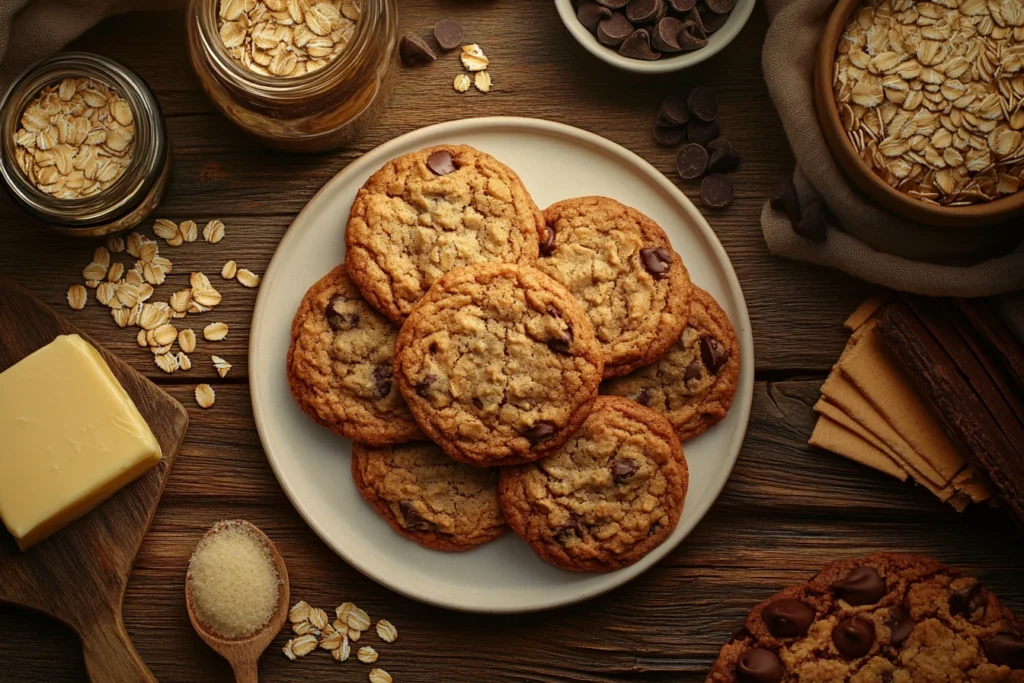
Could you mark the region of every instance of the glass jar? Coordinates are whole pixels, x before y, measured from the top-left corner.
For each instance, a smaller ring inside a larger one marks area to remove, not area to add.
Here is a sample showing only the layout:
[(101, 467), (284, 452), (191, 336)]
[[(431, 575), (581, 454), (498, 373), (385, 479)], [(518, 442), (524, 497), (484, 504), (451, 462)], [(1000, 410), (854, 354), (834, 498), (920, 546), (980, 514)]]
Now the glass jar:
[[(12, 198), (23, 210), (59, 232), (80, 237), (97, 237), (125, 231), (143, 221), (160, 202), (168, 180), (170, 157), (160, 106), (145, 82), (131, 70), (107, 58), (85, 52), (67, 52), (45, 58), (30, 66), (13, 81), (0, 102), (0, 173)], [(16, 136), (25, 109), (44, 87), (60, 83), (64, 78), (88, 78), (102, 83), (117, 93), (130, 106), (134, 130), (131, 157), (121, 174), (107, 187), (92, 195), (76, 198), (58, 198), (38, 188), (18, 164), (16, 156)]]
[(397, 58), (398, 28), (398, 0), (362, 0), (361, 13), (347, 47), (322, 67), (299, 76), (285, 77), (255, 73), (230, 55), (221, 38), (218, 23), (219, 0), (189, 0), (186, 16), (188, 49), (191, 63), (208, 97), (230, 121), (267, 146), (291, 152), (317, 152), (344, 146), (376, 121), (391, 94)]

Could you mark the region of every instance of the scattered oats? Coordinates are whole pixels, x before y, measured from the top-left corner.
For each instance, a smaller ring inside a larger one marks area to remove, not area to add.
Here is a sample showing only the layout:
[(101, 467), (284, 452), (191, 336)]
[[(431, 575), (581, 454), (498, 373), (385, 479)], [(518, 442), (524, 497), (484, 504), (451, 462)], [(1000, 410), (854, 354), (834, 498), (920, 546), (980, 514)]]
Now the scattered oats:
[(115, 322), (120, 328), (128, 327), (132, 309), (128, 308), (111, 309), (112, 316)]
[(351, 649), (349, 641), (347, 637), (343, 637), (341, 645), (336, 649), (332, 650), (331, 654), (336, 661), (343, 662), (349, 658)]
[(244, 286), (250, 288), (258, 287), (261, 281), (261, 277), (257, 275), (248, 269), (243, 268), (237, 270), (236, 277), (237, 281)]
[(294, 624), (309, 620), (310, 606), (306, 601), (299, 601), (290, 608), (288, 616), (289, 621)]
[(139, 300), (139, 287), (133, 284), (125, 282), (119, 285), (118, 284), (116, 295), (119, 302), (125, 306), (134, 306)]
[(198, 239), (198, 227), (194, 220), (186, 220), (179, 224), (178, 227), (179, 234), (184, 242), (192, 243)]
[(182, 245), (184, 241), (180, 234), (175, 234), (171, 239), (166, 240), (166, 244), (173, 247), (177, 247)]
[(359, 661), (368, 664), (376, 662), (379, 656), (377, 652), (371, 646), (364, 646), (358, 650), (357, 657)]
[(129, 254), (135, 258), (139, 258), (141, 254), (141, 247), (144, 239), (142, 235), (136, 232), (132, 232), (128, 236), (126, 244), (126, 248)]
[(99, 281), (105, 279), (107, 272), (107, 267), (98, 262), (91, 262), (83, 269), (82, 274), (83, 279), (87, 281)]
[(393, 677), (384, 670), (378, 668), (374, 668), (369, 673), (368, 680), (369, 678), (370, 683), (393, 683)]
[(108, 251), (112, 253), (121, 253), (125, 251), (125, 243), (122, 237), (116, 236), (107, 239), (106, 244)]
[(93, 262), (102, 265), (105, 269), (110, 267), (110, 254), (106, 247), (101, 246), (94, 249)]
[(463, 51), (461, 55), (461, 60), (465, 68), (471, 72), (479, 72), (488, 68), (489, 61), (478, 44), (463, 46)]
[(320, 630), (327, 628), (329, 624), (327, 614), (324, 610), (315, 607), (309, 609), (309, 621), (314, 627)]
[(168, 324), (170, 320), (170, 314), (169, 310), (164, 310), (156, 304), (144, 303), (138, 318), (138, 324), (143, 328), (147, 330), (154, 330), (159, 327)]
[(282, 651), (287, 658), (292, 661), (296, 661), (296, 656), (292, 649), (293, 642), (294, 641), (290, 640), (282, 647)]
[(142, 302), (138, 302), (133, 306), (126, 309), (129, 315), (127, 324), (130, 326), (134, 326), (139, 324), (139, 319), (141, 315), (144, 305)]
[(351, 641), (356, 642), (360, 640), (362, 634), (361, 630), (354, 628), (348, 628), (348, 636)]
[(215, 219), (207, 223), (202, 232), (204, 240), (209, 243), (215, 244), (221, 242), (225, 236), (225, 226), (222, 221)]
[(140, 247), (140, 254), (138, 258), (145, 264), (149, 264), (158, 256), (159, 250), (157, 243), (153, 241), (143, 238)]
[(460, 74), (455, 77), (455, 80), (453, 86), (456, 91), (462, 93), (466, 92), (471, 87), (472, 81), (467, 74)]
[(474, 85), (480, 92), (487, 93), (490, 91), (492, 83), (489, 71), (486, 70), (477, 72), (474, 78)]
[[(207, 409), (213, 406), (215, 401), (215, 393), (212, 387), (208, 384), (203, 383), (197, 386), (195, 390), (195, 399), (198, 405), (203, 409)], [(313, 637), (314, 647), (316, 641), (315, 637)]]
[(70, 307), (74, 310), (81, 310), (85, 307), (88, 297), (86, 288), (81, 285), (73, 285), (68, 289), (67, 296), (67, 300)]
[(186, 312), (191, 303), (192, 295), (192, 289), (186, 289), (184, 290), (180, 290), (171, 295), (169, 302), (172, 309), (177, 312)]
[(321, 649), (328, 650), (335, 650), (340, 648), (345, 640), (345, 638), (341, 633), (331, 629), (331, 634), (324, 636), (322, 635), (318, 644)]
[(144, 348), (148, 346), (147, 331), (140, 329), (137, 336), (137, 342), (138, 346)]
[(177, 339), (178, 331), (172, 324), (165, 324), (153, 330), (153, 338), (158, 345), (162, 346), (171, 344)]
[(148, 301), (152, 296), (155, 290), (153, 288), (149, 283), (143, 283), (137, 287), (137, 301), (142, 302)]
[(165, 219), (158, 219), (154, 222), (153, 229), (154, 233), (156, 236), (165, 240), (171, 240), (180, 235), (177, 225), (172, 221)]
[(175, 354), (170, 354), (172, 344), (168, 344), (161, 346), (151, 346), (150, 349), (154, 356), (158, 356), (168, 354), (175, 356)]
[(179, 331), (178, 336), (178, 344), (182, 351), (189, 353), (195, 352), (196, 344), (196, 335), (192, 329), (187, 328)]
[(202, 305), (194, 301), (192, 301), (189, 305), (187, 313), (198, 314), (208, 312), (212, 307)]
[(191, 305), (188, 312), (204, 312), (212, 308), (220, 303), (222, 299), (222, 295), (217, 291), (211, 287), (210, 289), (193, 289), (192, 294), (193, 304), (199, 304), (195, 311)]
[(146, 263), (143, 267), (143, 277), (147, 283), (158, 286), (163, 284), (165, 280), (166, 274), (165, 270), (159, 266), (155, 266), (151, 263)]
[(212, 289), (212, 284), (204, 273), (200, 272), (192, 272), (190, 276), (190, 284), (193, 289)]
[(353, 605), (352, 609), (348, 611), (346, 618), (346, 622), (350, 628), (356, 629), (360, 631), (364, 631), (368, 629), (371, 622), (367, 613), (363, 610)]
[(228, 280), (234, 279), (236, 274), (237, 268), (237, 263), (233, 260), (228, 260), (222, 268), (221, 273), (222, 278)]
[[(219, 322), (208, 324), (203, 330), (203, 335), (206, 340), (211, 341), (221, 341), (228, 335), (228, 327), (225, 323)], [(322, 628), (315, 620), (313, 625)], [(326, 615), (324, 618), (324, 622), (326, 625)]]
[(332, 624), (333, 628), (338, 631), (342, 633), (346, 633), (348, 629), (347, 625), (343, 619), (335, 619)]
[(211, 359), (218, 374), (221, 378), (225, 377), (233, 366), (220, 356), (213, 355)]
[(92, 289), (96, 289), (102, 281), (99, 280), (85, 280), (84, 283), (85, 287)]
[(122, 279), (124, 272), (124, 265), (118, 262), (112, 264), (109, 268), (107, 274), (107, 279), (109, 283), (116, 283)]
[(156, 365), (164, 372), (170, 374), (178, 370), (179, 366), (177, 358), (175, 354), (167, 353), (160, 355), (156, 355), (154, 358)]
[(291, 650), (296, 657), (304, 657), (315, 650), (317, 646), (317, 636), (310, 634), (295, 637), (295, 639), (289, 640)]
[(187, 371), (191, 369), (192, 365), (190, 358), (183, 351), (179, 351), (177, 355), (178, 364), (180, 369), (184, 371)]
[(122, 304), (117, 298), (118, 285), (111, 282), (104, 282), (97, 287), (96, 294), (97, 301), (103, 305), (120, 307)]
[(392, 643), (396, 641), (398, 637), (398, 633), (396, 627), (389, 621), (382, 619), (376, 623), (376, 632), (381, 639), (382, 640), (388, 643)]
[(310, 633), (316, 633), (316, 630), (309, 621), (303, 621), (292, 624), (292, 631), (297, 635), (304, 635)]
[(141, 266), (138, 266), (126, 272), (124, 278), (124, 282), (137, 286), (142, 285), (144, 282)]

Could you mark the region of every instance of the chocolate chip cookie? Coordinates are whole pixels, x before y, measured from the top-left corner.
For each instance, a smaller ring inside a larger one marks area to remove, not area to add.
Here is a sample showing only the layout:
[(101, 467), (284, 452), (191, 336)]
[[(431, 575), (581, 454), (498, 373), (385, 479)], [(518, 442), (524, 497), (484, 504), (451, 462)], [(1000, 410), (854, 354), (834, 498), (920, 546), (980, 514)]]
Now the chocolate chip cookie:
[(398, 385), (422, 430), (454, 459), (479, 466), (518, 464), (535, 460), (561, 445), (586, 417), (602, 376), (603, 362), (600, 346), (581, 306), (564, 287), (534, 268), (509, 264), (483, 264), (456, 269), (441, 278), (413, 310), (397, 338), (394, 369)]
[(465, 145), (449, 145), (429, 148), (394, 159), (373, 175), (358, 192), (349, 217), (345, 236), (348, 274), (369, 302), (398, 325), (403, 323), (415, 304), (443, 274), (456, 267), (491, 262), (534, 264), (538, 254), (539, 233), (544, 219), (516, 173), (492, 157)]
[(361, 296), (358, 289), (347, 279), (344, 265), (340, 265), (312, 286), (304, 296), (292, 324), (291, 343), (287, 358), (287, 374), (292, 394), (300, 407), (313, 421), (345, 437), (374, 445), (385, 445), (424, 438), (392, 378), (392, 356), (398, 330), (393, 323), (373, 309)]
[(622, 376), (661, 357), (676, 341), (687, 323), (690, 283), (685, 266), (659, 225), (637, 210), (605, 197), (584, 197), (558, 202), (544, 211), (546, 225), (536, 267), (566, 286), (582, 304), (601, 344), (605, 359), (604, 377)]
[(807, 583), (786, 589), (754, 608), (740, 632), (725, 646), (707, 679), (708, 683), (828, 683), (848, 680), (852, 683), (907, 683), (953, 681), (968, 683), (1021, 683), (1024, 679), (1024, 640), (1021, 636), (1023, 624), (974, 578), (968, 577), (929, 558), (915, 555), (877, 554), (862, 559), (835, 561)]
[(352, 474), (359, 492), (392, 527), (399, 534), (431, 549), (456, 551), (469, 549), (500, 536), (507, 529), (498, 501), (498, 470), (471, 466), (453, 461), (436, 445), (428, 442), (413, 442), (389, 447), (373, 447), (357, 443), (353, 445)]
[(727, 316), (710, 294), (693, 285), (689, 321), (678, 340), (667, 353), (656, 362), (624, 377), (606, 381), (602, 387), (602, 393), (625, 396), (667, 415), (681, 440), (692, 439), (724, 418), (732, 404), (738, 380), (740, 359), (739, 346)]
[(682, 448), (666, 417), (625, 398), (601, 396), (580, 429), (562, 446), (539, 462), (501, 470), (500, 501), (510, 527), (530, 544), (541, 558), (567, 570), (605, 572), (621, 568), (636, 562), (672, 535), (681, 514), (688, 485), (688, 471)]

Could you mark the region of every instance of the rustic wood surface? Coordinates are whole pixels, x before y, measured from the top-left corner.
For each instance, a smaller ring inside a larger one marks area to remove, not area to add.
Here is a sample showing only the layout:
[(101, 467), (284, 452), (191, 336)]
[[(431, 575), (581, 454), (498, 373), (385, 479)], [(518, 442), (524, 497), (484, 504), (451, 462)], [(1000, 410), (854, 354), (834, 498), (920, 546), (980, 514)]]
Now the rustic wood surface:
[[(1012, 608), (1024, 613), (1024, 543), (998, 511), (979, 507), (960, 516), (920, 490), (807, 446), (818, 388), (846, 340), (840, 323), (871, 288), (838, 273), (770, 257), (760, 232), (759, 211), (779, 178), (791, 170), (792, 158), (761, 76), (760, 51), (768, 22), (760, 6), (734, 44), (699, 68), (674, 76), (647, 78), (612, 71), (571, 41), (549, 1), (401, 0), (402, 30), (426, 34), (438, 17), (457, 16), (492, 59), (495, 88), (489, 95), (455, 93), (449, 84), (459, 68), (452, 54), (436, 65), (400, 73), (397, 91), (379, 123), (348, 151), (308, 158), (270, 152), (247, 140), (211, 108), (187, 65), (182, 12), (131, 15), (107, 20), (73, 45), (110, 56), (135, 69), (151, 84), (165, 113), (174, 158), (173, 179), (158, 215), (176, 220), (221, 218), (228, 226), (228, 239), (216, 246), (199, 243), (162, 251), (177, 264), (162, 292), (186, 286), (188, 270), (202, 269), (214, 278), (229, 257), (262, 274), (291, 219), (322, 184), (360, 154), (397, 135), (437, 122), (472, 116), (515, 114), (553, 119), (594, 131), (637, 152), (675, 180), (673, 152), (653, 144), (649, 131), (662, 97), (688, 84), (713, 84), (720, 98), (723, 129), (745, 158), (735, 177), (737, 201), (725, 211), (705, 213), (736, 266), (752, 317), (758, 379), (750, 427), (737, 467), (720, 500), (687, 541), (655, 568), (616, 592), (581, 605), (536, 615), (497, 618), (459, 614), (421, 605), (387, 591), (342, 562), (303, 523), (274, 479), (256, 435), (249, 400), (246, 359), (249, 319), (256, 292), (227, 282), (217, 316), (232, 328), (225, 342), (200, 344), (192, 371), (164, 377), (135, 342), (135, 332), (114, 327), (107, 312), (93, 303), (71, 319), (187, 405), (193, 422), (129, 582), (124, 608), (127, 630), (152, 672), (163, 682), (231, 681), (229, 665), (203, 644), (190, 626), (181, 592), (188, 556), (207, 526), (225, 517), (250, 519), (274, 539), (289, 564), (293, 596), (327, 608), (354, 599), (375, 618), (387, 617), (400, 628), (400, 640), (391, 646), (366, 638), (383, 653), (379, 664), (401, 681), (702, 681), (719, 649), (754, 604), (787, 584), (802, 581), (831, 559), (883, 550), (928, 553), (979, 575)], [(0, 267), (66, 314), (65, 291), (90, 259), (92, 246), (55, 236), (32, 223), (5, 198), (0, 201)], [(0, 605), (0, 682), (85, 680), (81, 650), (70, 631), (42, 616)], [(271, 651), (260, 664), (262, 681), (365, 680), (369, 668), (353, 660), (341, 666), (324, 653), (294, 663)], [(198, 410), (191, 393), (201, 379), (215, 382), (218, 400), (213, 410)], [(235, 364), (227, 380), (219, 380), (207, 359), (214, 352)], [(679, 184), (697, 202), (696, 185)]]

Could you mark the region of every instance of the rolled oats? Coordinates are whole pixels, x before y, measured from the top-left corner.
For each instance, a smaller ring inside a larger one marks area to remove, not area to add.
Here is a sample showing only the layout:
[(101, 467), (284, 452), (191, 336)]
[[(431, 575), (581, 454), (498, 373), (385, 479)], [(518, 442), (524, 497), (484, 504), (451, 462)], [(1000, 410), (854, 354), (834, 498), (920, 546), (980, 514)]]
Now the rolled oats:
[(237, 271), (237, 265), (235, 261), (229, 259), (224, 265), (221, 271), (221, 275), (223, 279), (230, 280), (235, 278)]
[(456, 91), (462, 93), (468, 91), (471, 86), (472, 81), (467, 74), (460, 74), (455, 77), (453, 86)]
[(476, 73), (474, 79), (474, 85), (480, 92), (487, 93), (490, 91), (492, 83), (489, 71), (485, 70)]
[(202, 232), (204, 240), (209, 243), (216, 244), (223, 240), (225, 233), (225, 226), (222, 221), (215, 219), (207, 223)]
[(372, 683), (393, 683), (393, 679), (389, 673), (382, 669), (374, 668), (369, 672), (368, 679)]
[(83, 279), (87, 281), (99, 281), (104, 279), (107, 274), (107, 267), (99, 263), (91, 262), (83, 269), (82, 274)]
[(167, 353), (160, 355), (155, 355), (154, 358), (156, 365), (163, 371), (169, 374), (173, 373), (179, 369), (178, 360), (176, 354)]
[[(314, 651), (317, 646), (317, 637), (311, 634), (308, 634), (297, 637), (289, 642), (291, 650), (296, 657), (302, 657)], [(285, 647), (290, 647), (287, 643)]]
[(323, 630), (329, 626), (327, 614), (323, 609), (312, 607), (309, 611), (309, 620), (312, 625), (319, 630)]
[(382, 619), (376, 623), (376, 633), (382, 640), (388, 643), (392, 643), (396, 641), (398, 637), (398, 633), (396, 628), (390, 621)]
[(357, 654), (358, 661), (368, 664), (371, 664), (377, 661), (379, 656), (375, 649), (369, 646), (365, 646), (360, 648)]
[(180, 237), (177, 224), (172, 221), (165, 219), (158, 219), (154, 222), (153, 229), (155, 235), (165, 240), (171, 240), (177, 237)]
[(179, 351), (177, 355), (177, 359), (180, 370), (185, 371), (190, 370), (192, 366), (191, 361), (187, 354), (183, 351)]
[(82, 310), (85, 306), (88, 297), (86, 288), (81, 285), (73, 285), (68, 289), (67, 296), (67, 300), (70, 307), (74, 310)]
[(189, 243), (195, 242), (198, 238), (198, 226), (195, 221), (189, 220), (181, 222), (178, 226), (178, 231), (183, 241)]
[(232, 365), (220, 356), (212, 355), (211, 359), (216, 370), (219, 376), (222, 378), (226, 377), (232, 366)]
[[(213, 406), (215, 401), (215, 393), (211, 386), (208, 384), (203, 383), (198, 385), (195, 390), (195, 399), (200, 408), (207, 409)], [(314, 648), (317, 638), (313, 637)]]
[(107, 274), (107, 279), (109, 283), (116, 283), (124, 276), (124, 265), (119, 262), (115, 262), (109, 268)]
[[(289, 609), (288, 619), (290, 623), (294, 624), (310, 620), (309, 619), (310, 607), (306, 601), (299, 601)], [(225, 11), (222, 4), (221, 12)]]
[(350, 644), (347, 637), (343, 637), (341, 645), (336, 649), (332, 651), (332, 656), (336, 661), (343, 662), (349, 658), (350, 654)]
[(114, 237), (107, 238), (106, 244), (107, 248), (110, 253), (122, 253), (125, 249), (125, 244), (123, 238), (118, 236)]
[(257, 275), (250, 270), (245, 268), (237, 269), (236, 278), (239, 283), (248, 288), (253, 288), (258, 287), (261, 281), (261, 277)]
[[(211, 341), (220, 341), (226, 338), (228, 331), (228, 327), (225, 323), (219, 322), (208, 324), (203, 330), (203, 335), (206, 340)], [(317, 628), (323, 628), (311, 616), (311, 620)], [(326, 615), (323, 616), (325, 626), (326, 624)]]
[(471, 72), (477, 72), (482, 71), (489, 66), (489, 60), (484, 54), (479, 45), (475, 44), (463, 46), (460, 58), (465, 68)]

